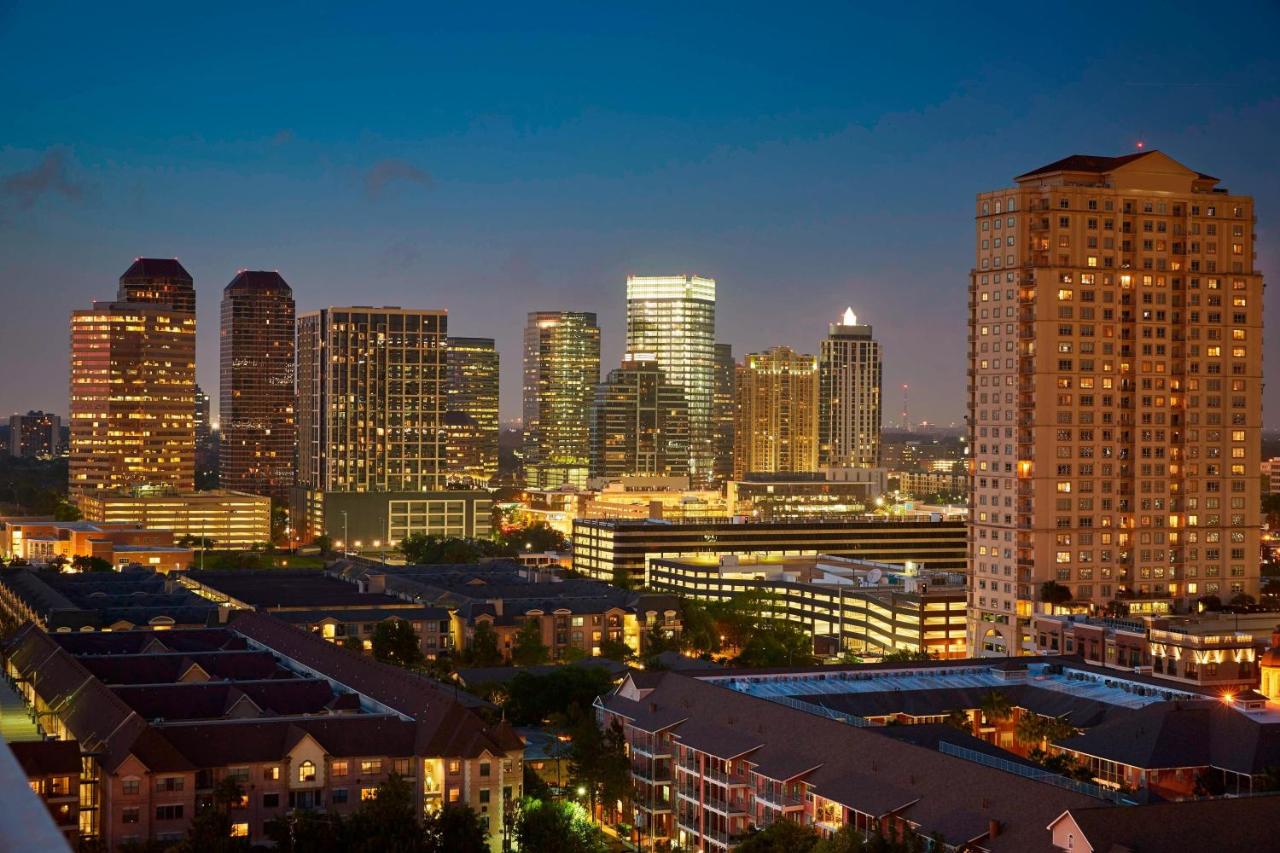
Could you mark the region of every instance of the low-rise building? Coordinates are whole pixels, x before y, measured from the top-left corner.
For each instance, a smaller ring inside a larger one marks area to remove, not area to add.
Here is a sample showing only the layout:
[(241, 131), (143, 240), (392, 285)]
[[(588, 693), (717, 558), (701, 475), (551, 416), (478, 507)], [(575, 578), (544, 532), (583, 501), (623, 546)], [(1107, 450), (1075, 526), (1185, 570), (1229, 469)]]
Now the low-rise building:
[(175, 582), (174, 575), (166, 576), (144, 569), (119, 572), (61, 573), (18, 567), (0, 571), (0, 622), (14, 627), (28, 620), (50, 632), (85, 631), (122, 631), (137, 628), (168, 629), (182, 627), (200, 627), (219, 624), (220, 614), (216, 606), (184, 589)]
[(901, 520), (871, 516), (852, 519), (816, 519), (761, 522), (730, 518), (685, 519), (677, 522), (651, 519), (577, 519), (573, 531), (573, 568), (579, 574), (598, 579), (637, 585), (642, 583), (650, 560), (729, 555), (774, 558), (826, 554), (903, 565), (910, 561), (925, 571), (963, 571), (966, 565), (966, 523), (962, 520)]
[(377, 553), (394, 551), (402, 540), (413, 535), (435, 535), (448, 538), (488, 538), (492, 528), (492, 494), (483, 490), (331, 492), (295, 488), (295, 516), (302, 542), (309, 542), (321, 535), (327, 535), (341, 551)]
[(81, 749), (75, 740), (38, 740), (9, 743), (9, 748), (27, 776), (31, 790), (41, 798), (48, 808), (58, 829), (70, 844), (77, 845), (80, 839), (80, 781), (82, 768)]
[(763, 520), (802, 519), (812, 517), (837, 517), (864, 516), (875, 509), (875, 501), (886, 489), (885, 469), (858, 469), (846, 468), (828, 472), (798, 473), (751, 473), (725, 484), (729, 514)]
[(478, 813), (496, 853), (506, 841), (508, 809), (523, 796), (522, 741), (506, 723), (491, 724), (456, 699), (452, 688), (411, 672), (363, 658), (260, 612), (238, 611), (228, 626), (202, 630), (140, 631), (49, 634), (28, 623), (3, 646), (5, 672), (26, 699), (46, 736), (78, 741), (96, 797), (81, 797), (81, 835), (112, 850), (125, 843), (180, 840), (220, 780), (239, 779), (246, 796), (231, 808), (232, 834), (254, 844), (267, 841), (266, 824), (294, 809), (319, 809), (349, 815), (393, 773), (409, 781), (416, 813), (430, 812), (449, 804), (467, 804)]
[(172, 530), (149, 529), (133, 522), (58, 521), (50, 517), (0, 517), (0, 553), (10, 559), (16, 559), (36, 566), (61, 561), (71, 562), (78, 557), (94, 557), (104, 560), (117, 569), (132, 565), (144, 566), (162, 573), (185, 568), (190, 564), (193, 552), (190, 548), (175, 545)]
[(185, 537), (212, 540), (214, 549), (245, 550), (271, 542), (271, 501), (270, 497), (226, 490), (213, 490), (187, 493), (165, 490), (141, 489), (127, 492), (83, 493), (78, 498), (78, 506), (87, 521), (138, 525), (146, 528), (168, 530), (180, 541)]
[(374, 631), (381, 621), (397, 620), (409, 623), (417, 636), (423, 653), (429, 660), (453, 650), (452, 613), (446, 608), (424, 606), (342, 581), (320, 570), (274, 570), (195, 571), (174, 577), (178, 584), (212, 603), (235, 610), (255, 610), (270, 613), (280, 620), (340, 645), (351, 639), (358, 640), (365, 651), (371, 651)]
[(830, 556), (783, 558), (762, 560), (730, 556), (649, 561), (644, 587), (702, 601), (724, 601), (749, 593), (757, 593), (770, 603), (766, 615), (795, 624), (811, 635), (820, 651), (831, 654), (880, 655), (896, 651), (925, 652), (939, 659), (965, 657), (966, 589), (963, 573), (923, 572), (894, 565)]

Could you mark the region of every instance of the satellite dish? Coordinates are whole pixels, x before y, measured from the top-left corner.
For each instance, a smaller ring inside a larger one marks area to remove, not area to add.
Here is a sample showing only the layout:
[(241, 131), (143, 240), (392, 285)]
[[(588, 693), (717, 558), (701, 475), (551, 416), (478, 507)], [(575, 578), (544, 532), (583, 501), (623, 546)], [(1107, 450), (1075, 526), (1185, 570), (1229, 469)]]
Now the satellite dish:
[(882, 579), (882, 572), (879, 568), (874, 568), (869, 571), (865, 577), (865, 579), (868, 585), (876, 585)]

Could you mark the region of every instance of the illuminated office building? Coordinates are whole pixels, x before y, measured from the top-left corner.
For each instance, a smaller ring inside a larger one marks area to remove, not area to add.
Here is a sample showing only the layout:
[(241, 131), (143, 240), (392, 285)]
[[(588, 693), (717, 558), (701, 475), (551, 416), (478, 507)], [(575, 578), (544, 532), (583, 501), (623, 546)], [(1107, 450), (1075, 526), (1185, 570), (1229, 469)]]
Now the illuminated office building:
[(483, 487), (497, 474), (499, 429), (499, 356), (493, 339), (450, 337), (448, 341), (445, 426), (446, 434), (446, 471), (450, 481), (469, 482)]
[(610, 479), (637, 475), (683, 477), (688, 476), (689, 456), (687, 403), (682, 389), (668, 382), (652, 356), (646, 354), (633, 356), (623, 361), (621, 367), (610, 372), (606, 381), (598, 386), (592, 424), (592, 457), (591, 476)]
[(10, 455), (14, 457), (33, 458), (52, 458), (61, 452), (63, 444), (61, 437), (61, 418), (57, 415), (39, 411), (30, 411), (25, 414), (12, 414), (9, 420), (10, 432)]
[(839, 323), (830, 324), (828, 336), (822, 342), (820, 358), (820, 464), (824, 467), (847, 467), (870, 468), (879, 466), (881, 422), (881, 385), (882, 365), (880, 344), (873, 338), (871, 325), (859, 325), (853, 310), (848, 308)]
[(749, 354), (737, 370), (737, 412), (734, 458), (735, 480), (751, 473), (810, 472), (818, 470), (818, 369), (815, 357), (797, 353), (787, 347), (775, 347), (763, 353)]
[(191, 276), (174, 260), (138, 259), (121, 278), (118, 302), (94, 302), (94, 308), (71, 313), (70, 461), (69, 486), (73, 496), (126, 487), (169, 487), (188, 492), (194, 487), (195, 339), (196, 323)]
[(695, 486), (709, 482), (714, 476), (715, 450), (712, 427), (716, 378), (715, 327), (715, 279), (691, 275), (671, 276), (629, 276), (627, 280), (627, 352), (653, 353), (668, 382), (684, 389), (688, 407), (690, 430), (690, 477)]
[(220, 446), (220, 485), (225, 488), (287, 500), (294, 481), (295, 421), (294, 369), (295, 353), (295, 305), (291, 288), (276, 271), (240, 271), (224, 290), (221, 307)]
[(1257, 596), (1259, 573), (1263, 280), (1256, 268), (1253, 200), (1217, 187), (1218, 179), (1188, 168), (1157, 151), (1147, 151), (1120, 157), (1072, 156), (1018, 176), (1015, 187), (980, 193), (975, 202), (975, 260), (969, 287), (970, 559), (970, 649), (986, 654), (1017, 654), (1029, 650), (1031, 617), (1068, 597), (1079, 607), (1120, 607), (1130, 615), (1157, 614), (1204, 597)]
[(553, 488), (564, 483), (584, 485), (589, 473), (591, 457), (590, 428), (595, 389), (600, 373), (600, 334), (595, 313), (550, 311), (529, 313), (524, 338), (523, 399), (524, 452), (527, 484), (535, 488)]

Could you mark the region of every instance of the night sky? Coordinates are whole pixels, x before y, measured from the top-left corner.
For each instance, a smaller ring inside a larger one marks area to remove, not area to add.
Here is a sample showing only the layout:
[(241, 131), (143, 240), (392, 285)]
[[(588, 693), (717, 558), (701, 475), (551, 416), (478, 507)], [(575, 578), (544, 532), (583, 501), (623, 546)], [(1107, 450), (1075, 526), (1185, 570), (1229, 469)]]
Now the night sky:
[[(967, 275), (973, 258), (972, 195), (1011, 183), (1012, 176), (1072, 153), (1128, 154), (1139, 140), (1258, 199), (1259, 266), (1275, 283), (1280, 242), (1280, 57), (1280, 5), (1264, 4), (980, 4), (962, 16), (955, 3), (862, 12), (859, 4), (412, 4), (325, 10), (318, 4), (71, 4), (0, 1), (0, 357), (0, 411), (67, 408), (67, 313), (114, 295), (117, 278), (137, 255), (177, 256), (195, 277), (200, 309), (199, 377), (216, 402), (220, 291), (239, 268), (278, 269), (293, 287), (300, 311), (341, 303), (448, 308), (453, 334), (496, 337), (503, 359), (503, 415), (519, 414), (520, 333), (527, 310), (590, 310), (600, 314), (606, 372), (623, 352), (625, 275), (694, 272), (718, 279), (718, 336), (741, 354), (781, 343), (810, 353), (847, 304), (874, 327), (885, 348), (886, 424), (898, 422), (901, 383), (911, 383), (911, 419), (951, 423), (963, 418)], [(1280, 408), (1280, 380), (1267, 386), (1269, 421)], [(1276, 334), (1267, 340), (1268, 369), (1280, 363)]]

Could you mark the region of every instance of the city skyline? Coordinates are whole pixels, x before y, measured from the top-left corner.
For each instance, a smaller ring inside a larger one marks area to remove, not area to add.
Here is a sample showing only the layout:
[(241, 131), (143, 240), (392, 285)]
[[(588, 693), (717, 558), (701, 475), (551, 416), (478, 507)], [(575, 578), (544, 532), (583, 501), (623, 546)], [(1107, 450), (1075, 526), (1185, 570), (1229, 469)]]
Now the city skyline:
[[(478, 35), (462, 14), (435, 22), (425, 51), (399, 51), (354, 25), (359, 75), (321, 65), (331, 52), (299, 35), (272, 64), (233, 34), (232, 22), (212, 20), (200, 45), (160, 37), (158, 17), (90, 13), (79, 33), (58, 33), (72, 62), (59, 69), (32, 51), (56, 17), (36, 9), (10, 9), (0, 19), (6, 80), (32, 67), (48, 71), (14, 83), (12, 131), (0, 156), (0, 280), (23, 289), (28, 309), (0, 318), (0, 335), (14, 351), (34, 351), (63, 333), (59, 317), (95, 296), (134, 255), (177, 256), (196, 279), (200, 317), (197, 377), (205, 389), (217, 387), (216, 291), (240, 268), (277, 269), (295, 286), (300, 312), (355, 302), (448, 309), (457, 334), (493, 337), (509, 362), (501, 385), (504, 420), (520, 409), (516, 364), (523, 317), (530, 310), (585, 310), (601, 317), (604, 364), (617, 364), (624, 350), (623, 282), (628, 274), (699, 272), (719, 280), (718, 337), (741, 354), (781, 344), (812, 353), (830, 317), (851, 303), (885, 342), (886, 409), (898, 411), (897, 387), (911, 385), (913, 419), (958, 424), (963, 412), (963, 331), (969, 202), (974, 192), (1003, 184), (1012, 172), (1072, 153), (1124, 153), (1140, 139), (1180, 161), (1209, 164), (1228, 185), (1249, 186), (1259, 204), (1259, 267), (1274, 255), (1279, 184), (1266, 143), (1280, 122), (1274, 91), (1278, 65), (1262, 39), (1275, 8), (1254, 7), (1258, 23), (1230, 44), (1241, 61), (1225, 65), (1210, 59), (1228, 37), (1196, 10), (1174, 22), (1117, 9), (1113, 33), (1142, 26), (1145, 51), (1074, 21), (1059, 35), (1080, 46), (1051, 67), (1029, 69), (1021, 51), (972, 51), (977, 23), (933, 19), (924, 26), (950, 36), (906, 73), (888, 44), (848, 52), (840, 32), (892, 28), (896, 14), (839, 13), (830, 26), (790, 22), (764, 29), (698, 9), (675, 34), (654, 18), (621, 22), (605, 11), (573, 21), (553, 13), (518, 12), (511, 31)], [(64, 365), (52, 358), (0, 380), (0, 409), (64, 412)], [(103, 45), (140, 39), (185, 53), (164, 76), (110, 60)], [(694, 46), (707, 62), (640, 72), (627, 59), (631, 48), (660, 35), (673, 51)], [(256, 82), (243, 108), (209, 110), (218, 86), (187, 70), (203, 63)], [(134, 116), (155, 103), (172, 103), (160, 133), (139, 134)], [(434, 93), (432, 108), (409, 116), (397, 105), (425, 87)], [(325, 23), (268, 11), (261, 24), (323, 29)], [(494, 65), (457, 77), (460, 58), (480, 50)], [(1201, 23), (1195, 55), (1180, 50), (1179, 30)], [(599, 84), (555, 85), (590, 66)], [(986, 41), (1011, 34), (995, 14)], [(422, 23), (408, 16), (405, 33), (424, 38)], [(788, 58), (802, 46), (813, 61), (799, 67)], [(1280, 411), (1280, 387), (1270, 387), (1270, 411)], [(896, 357), (916, 344), (922, 358)], [(547, 41), (520, 37), (521, 26)]]

